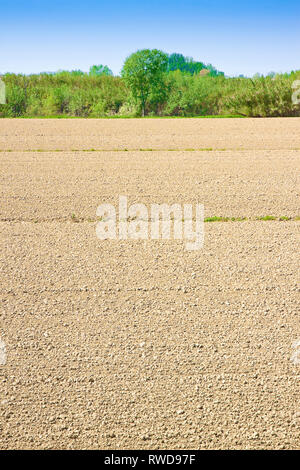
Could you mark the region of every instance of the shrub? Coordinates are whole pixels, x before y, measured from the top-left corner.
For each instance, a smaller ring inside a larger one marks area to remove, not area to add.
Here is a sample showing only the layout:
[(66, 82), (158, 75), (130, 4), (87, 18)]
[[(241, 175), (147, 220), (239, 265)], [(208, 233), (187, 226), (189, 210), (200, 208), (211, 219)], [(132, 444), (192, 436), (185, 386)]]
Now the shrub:
[(17, 85), (13, 85), (6, 88), (6, 105), (4, 105), (4, 115), (11, 117), (18, 117), (24, 115), (26, 110), (26, 95), (24, 89)]
[[(235, 78), (226, 78), (221, 75), (189, 73), (178, 70), (165, 72), (164, 55), (157, 55), (162, 61), (163, 68), (157, 67), (159, 87), (151, 75), (147, 99), (144, 103), (146, 113), (153, 115), (178, 116), (213, 115), (230, 114), (253, 117), (300, 116), (300, 105), (292, 104), (293, 82), (300, 79), (300, 71), (277, 75), (271, 74), (265, 77), (257, 76), (251, 79), (243, 77)], [(138, 116), (141, 112), (141, 101), (135, 98), (129, 86), (123, 78), (104, 74), (89, 75), (80, 71), (61, 71), (57, 73), (44, 73), (30, 76), (7, 74), (2, 77), (6, 85), (7, 104), (0, 106), (0, 117), (47, 116), (59, 115), (68, 116), (99, 117), (116, 115), (123, 116)]]

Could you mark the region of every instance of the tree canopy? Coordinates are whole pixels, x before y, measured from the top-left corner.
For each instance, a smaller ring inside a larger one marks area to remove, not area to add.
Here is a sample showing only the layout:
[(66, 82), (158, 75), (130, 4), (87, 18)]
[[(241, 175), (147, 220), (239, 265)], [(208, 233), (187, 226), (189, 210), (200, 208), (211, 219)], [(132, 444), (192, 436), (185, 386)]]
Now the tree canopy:
[(134, 99), (141, 104), (142, 114), (144, 116), (147, 103), (151, 94), (152, 95), (161, 96), (165, 88), (165, 82), (164, 77), (168, 64), (168, 55), (160, 50), (154, 49), (143, 49), (131, 54), (125, 61), (121, 74), (130, 90)]
[(89, 75), (94, 76), (104, 75), (111, 76), (113, 75), (113, 73), (110, 68), (106, 65), (99, 64), (101, 65), (94, 65), (90, 67), (89, 71)]
[(173, 53), (168, 56), (168, 66), (167, 68), (169, 72), (179, 70), (183, 72), (191, 74), (191, 75), (200, 73), (204, 69), (208, 70), (209, 74), (212, 76), (224, 75), (224, 73), (219, 71), (214, 67), (210, 64), (206, 64), (200, 61), (194, 61), (194, 59), (189, 57), (185, 57), (181, 54), (177, 53)]

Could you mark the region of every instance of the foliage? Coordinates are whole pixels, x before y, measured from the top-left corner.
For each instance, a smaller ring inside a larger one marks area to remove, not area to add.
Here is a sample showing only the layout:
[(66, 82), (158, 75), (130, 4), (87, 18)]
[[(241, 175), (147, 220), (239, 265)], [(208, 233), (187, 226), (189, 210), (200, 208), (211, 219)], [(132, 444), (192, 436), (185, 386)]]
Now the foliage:
[(106, 65), (94, 65), (90, 67), (89, 71), (89, 75), (94, 76), (104, 75), (111, 76), (113, 75), (113, 73), (110, 68)]
[(6, 114), (9, 117), (18, 117), (24, 114), (26, 107), (26, 94), (24, 88), (20, 86), (16, 85), (12, 85), (11, 87), (6, 87), (6, 99), (7, 103), (4, 105)]
[(292, 102), (292, 83), (297, 77), (297, 73), (271, 76), (256, 76), (252, 79), (239, 78), (237, 79), (232, 79), (232, 92), (224, 102), (229, 112), (233, 111), (239, 114), (250, 117), (263, 117), (296, 116), (300, 116), (300, 106), (295, 106)]
[[(168, 56), (158, 51), (140, 51), (144, 52), (128, 62), (121, 77), (103, 74), (93, 75), (79, 71), (60, 71), (56, 73), (43, 73), (36, 75), (24, 75), (6, 74), (0, 78), (6, 83), (6, 104), (0, 106), (0, 117), (70, 116), (93, 117), (128, 116), (138, 116), (142, 112), (151, 116), (175, 116), (236, 115), (254, 117), (300, 116), (300, 105), (292, 104), (293, 82), (300, 79), (300, 71), (287, 74), (270, 74), (266, 76), (227, 78), (220, 74), (215, 76), (211, 74), (204, 75), (177, 70), (167, 72)], [(173, 64), (183, 59), (177, 57)]]
[(219, 71), (214, 67), (210, 64), (205, 65), (203, 62), (199, 62), (195, 61), (191, 58), (187, 57), (184, 57), (182, 54), (175, 53), (168, 55), (168, 72), (179, 70), (186, 73), (193, 75), (194, 74), (199, 74), (203, 70), (207, 70), (210, 75), (213, 76), (224, 75), (224, 73)]
[(156, 105), (161, 102), (166, 98), (166, 94), (165, 73), (167, 69), (168, 57), (164, 52), (156, 49), (151, 50), (147, 49), (143, 49), (131, 54), (125, 61), (121, 74), (131, 92), (133, 97), (141, 106), (143, 116), (145, 115), (146, 107), (149, 102), (149, 100)]

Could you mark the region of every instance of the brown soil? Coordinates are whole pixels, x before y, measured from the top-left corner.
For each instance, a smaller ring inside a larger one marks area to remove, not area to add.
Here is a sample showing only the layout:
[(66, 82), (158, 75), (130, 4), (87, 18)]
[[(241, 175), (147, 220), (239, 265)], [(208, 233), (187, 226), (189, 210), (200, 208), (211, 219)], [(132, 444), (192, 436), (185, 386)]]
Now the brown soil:
[[(42, 449), (75, 448), (133, 449), (279, 449), (297, 449), (300, 441), (299, 365), (292, 361), (293, 343), (300, 338), (298, 270), (299, 234), (299, 185), (300, 119), (137, 120), (0, 120), (0, 127), (0, 207), (1, 283), (0, 338), (6, 345), (6, 364), (0, 364), (0, 448)], [(204, 203), (206, 216), (247, 217), (246, 221), (206, 223), (204, 249), (192, 253), (184, 249), (184, 241), (100, 241), (95, 235), (96, 206), (104, 202), (117, 203), (120, 194), (127, 195), (130, 203)], [(293, 218), (286, 221), (263, 221), (254, 219), (268, 215)], [(209, 146), (220, 151), (199, 151)], [(156, 147), (160, 151), (137, 151)], [(137, 150), (115, 152), (123, 148)], [(93, 149), (102, 151), (71, 151)]]

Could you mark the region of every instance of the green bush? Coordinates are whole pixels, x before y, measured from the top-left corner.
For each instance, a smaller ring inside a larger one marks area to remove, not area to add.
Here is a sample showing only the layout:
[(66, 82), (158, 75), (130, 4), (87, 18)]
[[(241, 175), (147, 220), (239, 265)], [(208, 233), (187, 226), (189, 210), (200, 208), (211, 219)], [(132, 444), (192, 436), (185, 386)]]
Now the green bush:
[(292, 104), (292, 84), (295, 78), (291, 75), (278, 75), (274, 77), (270, 76), (264, 77), (258, 77), (251, 79), (241, 78), (243, 79), (235, 79), (233, 93), (227, 98), (226, 105), (229, 111), (250, 117), (266, 117), (295, 116), (300, 115), (299, 108)]
[[(160, 86), (151, 86), (145, 107), (145, 112), (152, 116), (156, 115), (167, 116), (224, 115), (230, 114), (253, 117), (300, 116), (300, 105), (292, 104), (293, 82), (300, 79), (300, 71), (289, 74), (270, 75), (265, 77), (259, 76), (252, 78), (227, 78), (220, 76), (193, 74), (177, 70), (160, 73)], [(2, 77), (6, 85), (6, 105), (0, 105), (0, 116), (5, 117), (34, 116), (71, 116), (94, 117), (117, 116), (136, 116), (141, 114), (141, 104), (135, 99), (123, 78), (104, 74), (89, 75), (80, 71), (61, 71), (55, 74), (45, 73), (30, 76), (7, 74)]]
[(18, 117), (24, 115), (26, 111), (26, 95), (24, 89), (17, 85), (13, 85), (6, 88), (6, 105), (4, 105), (4, 114), (9, 117)]

